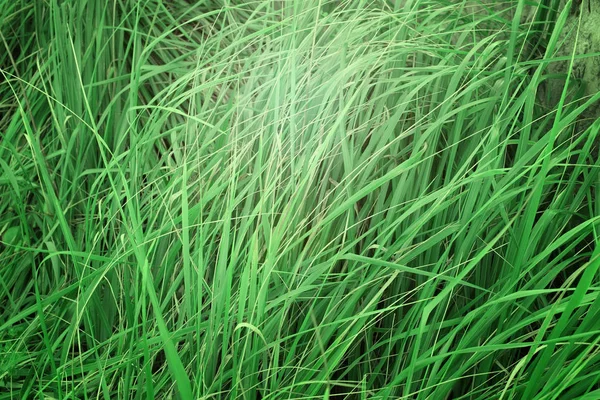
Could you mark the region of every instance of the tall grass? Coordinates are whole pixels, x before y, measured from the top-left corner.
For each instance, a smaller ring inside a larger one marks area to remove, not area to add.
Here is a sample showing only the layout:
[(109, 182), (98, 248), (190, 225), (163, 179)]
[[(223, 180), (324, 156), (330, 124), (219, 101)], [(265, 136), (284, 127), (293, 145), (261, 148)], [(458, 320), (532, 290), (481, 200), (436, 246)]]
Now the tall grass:
[[(600, 96), (583, 97), (570, 70), (558, 77), (546, 71), (553, 62), (572, 62), (578, 55), (557, 57), (572, 2), (559, 9), (556, 1), (481, 3), (474, 0), (422, 0), (184, 1), (0, 0), (0, 168), (0, 399), (113, 399), (117, 398), (244, 399), (600, 399), (599, 171), (598, 142), (599, 120), (581, 124), (581, 116)], [(549, 78), (564, 81), (562, 97), (554, 103), (540, 95)]]

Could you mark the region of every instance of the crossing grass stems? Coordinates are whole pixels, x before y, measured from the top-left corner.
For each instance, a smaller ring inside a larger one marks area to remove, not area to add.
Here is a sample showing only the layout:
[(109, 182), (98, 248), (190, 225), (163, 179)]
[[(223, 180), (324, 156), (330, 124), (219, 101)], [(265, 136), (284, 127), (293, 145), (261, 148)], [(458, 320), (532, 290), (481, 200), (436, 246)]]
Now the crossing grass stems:
[[(230, 398), (253, 399), (347, 398), (462, 399), (592, 399), (600, 397), (600, 341), (598, 121), (580, 124), (582, 115), (600, 96), (573, 96), (570, 70), (559, 76), (547, 74), (549, 65), (593, 55), (559, 56), (560, 36), (573, 2), (560, 9), (555, 1), (509, 1), (492, 5), (471, 0), (364, 0), (244, 1), (2, 0), (0, 8), (0, 240), (0, 399)], [(548, 79), (563, 79), (565, 88), (558, 104), (550, 105), (540, 96)]]

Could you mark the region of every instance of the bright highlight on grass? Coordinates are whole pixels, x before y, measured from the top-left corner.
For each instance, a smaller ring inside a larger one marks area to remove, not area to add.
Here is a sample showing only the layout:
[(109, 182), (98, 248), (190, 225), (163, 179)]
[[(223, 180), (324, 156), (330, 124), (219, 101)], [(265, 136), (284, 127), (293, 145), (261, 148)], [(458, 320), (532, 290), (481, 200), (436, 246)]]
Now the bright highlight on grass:
[(566, 41), (585, 40), (577, 23), (594, 8), (587, 1), (377, 0), (198, 1), (178, 0), (2, 0), (0, 10), (0, 399), (457, 399), (600, 399), (600, 159), (598, 155), (600, 120), (592, 112), (600, 99), (573, 66), (580, 60), (600, 56), (592, 47), (586, 55), (565, 47)]

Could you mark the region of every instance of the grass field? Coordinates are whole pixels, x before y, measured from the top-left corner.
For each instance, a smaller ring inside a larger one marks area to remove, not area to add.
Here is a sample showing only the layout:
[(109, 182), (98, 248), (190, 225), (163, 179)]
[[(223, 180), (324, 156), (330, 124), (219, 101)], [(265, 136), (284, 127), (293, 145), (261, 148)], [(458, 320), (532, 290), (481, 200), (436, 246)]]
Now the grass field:
[(580, 58), (600, 55), (564, 51), (565, 37), (579, 41), (576, 19), (588, 11), (588, 1), (512, 0), (503, 3), (472, 0), (204, 0), (0, 0), (0, 399), (405, 399), (600, 400), (600, 119), (588, 116), (600, 99), (600, 93), (589, 93), (573, 66)]

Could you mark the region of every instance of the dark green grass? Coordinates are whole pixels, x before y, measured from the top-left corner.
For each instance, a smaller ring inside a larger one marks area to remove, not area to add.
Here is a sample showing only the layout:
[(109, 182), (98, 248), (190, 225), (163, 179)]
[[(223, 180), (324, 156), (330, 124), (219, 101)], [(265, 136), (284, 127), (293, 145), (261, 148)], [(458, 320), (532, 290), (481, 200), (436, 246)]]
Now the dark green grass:
[[(560, 8), (556, 1), (480, 4), (476, 1), (196, 1), (22, 1), (0, 2), (0, 399), (207, 399), (230, 398), (255, 399), (600, 399), (600, 304), (598, 228), (600, 220), (598, 137), (600, 121), (581, 121), (582, 115), (600, 96), (583, 97), (569, 70), (557, 77), (546, 72), (550, 64), (588, 55), (557, 56), (571, 2)], [(539, 95), (550, 78), (565, 83), (561, 98), (552, 104)]]

